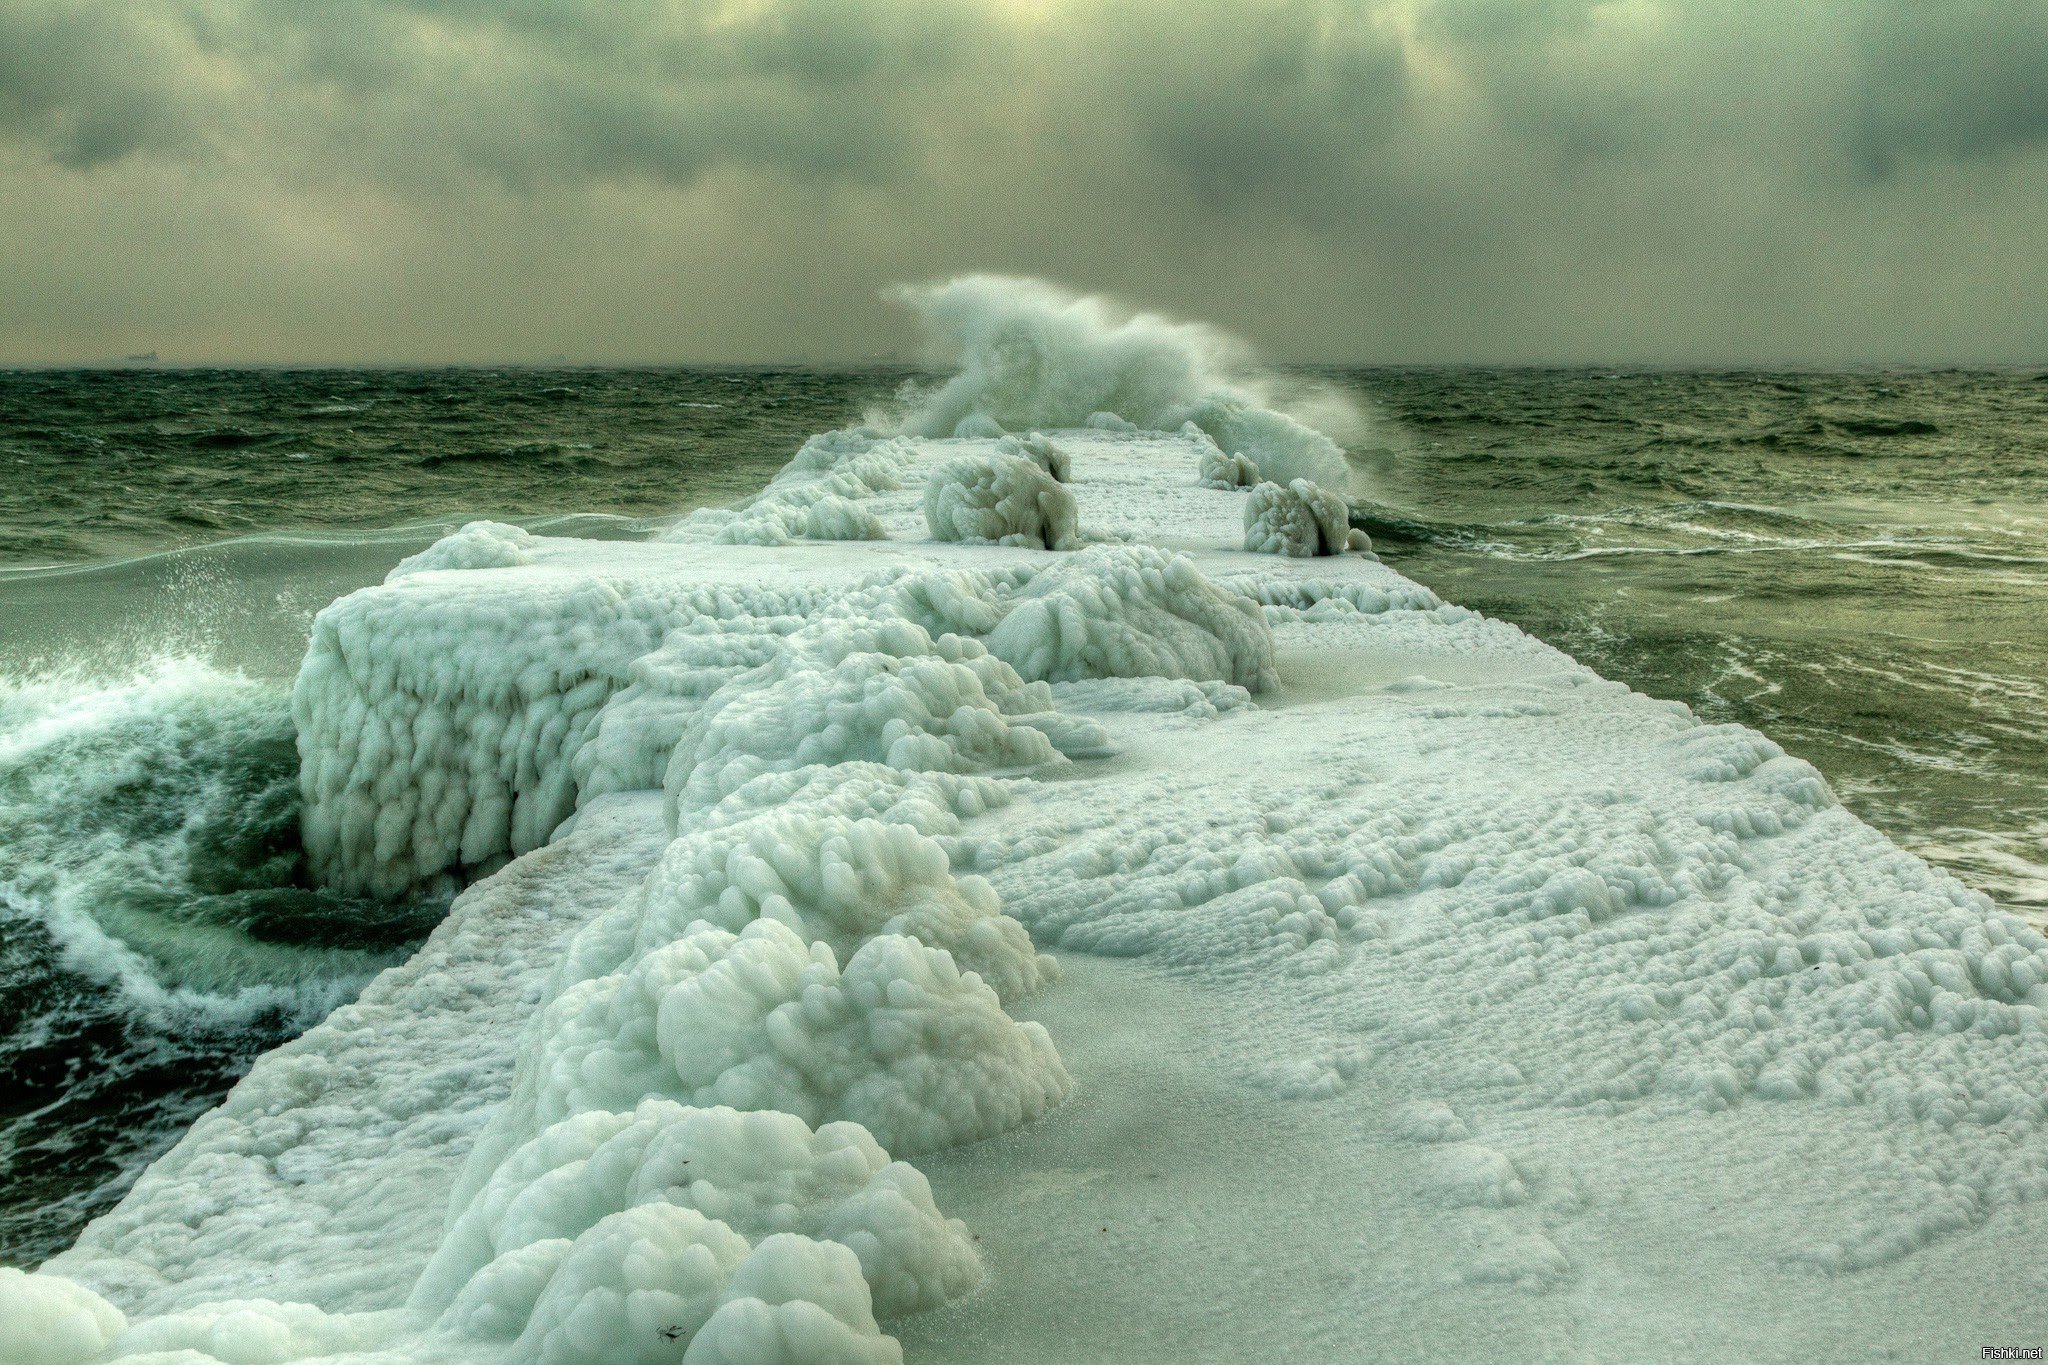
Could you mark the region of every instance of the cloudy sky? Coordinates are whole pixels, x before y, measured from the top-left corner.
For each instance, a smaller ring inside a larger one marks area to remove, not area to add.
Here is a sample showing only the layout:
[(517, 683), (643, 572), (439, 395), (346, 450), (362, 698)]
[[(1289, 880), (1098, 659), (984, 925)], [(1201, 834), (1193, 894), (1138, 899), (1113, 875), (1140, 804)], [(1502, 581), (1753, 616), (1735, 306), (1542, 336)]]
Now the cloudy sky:
[(846, 360), (906, 349), (904, 324), (877, 295), (887, 283), (976, 269), (1044, 275), (1241, 331), (1275, 358), (1342, 361), (2048, 360), (2048, 0), (705, 0), (0, 0), (0, 363), (62, 361), (157, 349), (169, 360)]

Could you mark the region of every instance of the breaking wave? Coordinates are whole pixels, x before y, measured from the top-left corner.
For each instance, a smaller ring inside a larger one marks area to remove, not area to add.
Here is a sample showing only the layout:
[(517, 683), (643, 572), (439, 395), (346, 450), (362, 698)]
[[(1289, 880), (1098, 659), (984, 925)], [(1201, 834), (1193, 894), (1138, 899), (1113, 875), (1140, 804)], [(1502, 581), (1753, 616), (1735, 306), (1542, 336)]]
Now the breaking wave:
[[(431, 928), (443, 907), (427, 901), (390, 905), (312, 887), (299, 843), (297, 755), (286, 690), (187, 659), (169, 659), (115, 683), (69, 675), (0, 681), (0, 1093), (0, 1177), (16, 1195), (0, 1213), (0, 1255), (11, 1261), (54, 1250), (125, 1189), (129, 1179), (259, 1053), (324, 1017)], [(50, 1192), (40, 1211), (25, 1197), (41, 1187)]]
[(1037, 279), (973, 274), (938, 283), (898, 286), (888, 296), (912, 310), (923, 330), (928, 362), (953, 376), (935, 388), (907, 393), (908, 410), (896, 425), (910, 435), (941, 437), (1124, 423), (1143, 429), (1173, 431), (1192, 421), (1228, 453), (1248, 455), (1268, 479), (1306, 478), (1333, 489), (1347, 486), (1348, 470), (1340, 443), (1362, 435), (1365, 420), (1349, 398), (1328, 385), (1285, 381), (1261, 368), (1247, 344), (1213, 327), (1130, 309), (1104, 296), (1079, 294)]

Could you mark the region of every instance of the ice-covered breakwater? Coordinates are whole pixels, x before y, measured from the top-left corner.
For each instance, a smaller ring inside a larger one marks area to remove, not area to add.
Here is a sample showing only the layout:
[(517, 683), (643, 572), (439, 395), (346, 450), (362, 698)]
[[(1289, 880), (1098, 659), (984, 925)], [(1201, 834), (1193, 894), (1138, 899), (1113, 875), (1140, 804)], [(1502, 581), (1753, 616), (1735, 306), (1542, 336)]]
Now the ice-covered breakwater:
[[(1062, 400), (992, 378), (943, 393), (955, 436), (854, 429), (818, 438), (748, 505), (692, 516), (656, 545), (589, 544), (475, 524), (322, 615), (296, 694), (310, 852), (332, 883), (381, 891), (471, 881), (426, 947), (301, 1039), (271, 1055), (69, 1251), (32, 1277), (0, 1272), (0, 1357), (30, 1361), (668, 1361), (1242, 1358), (1282, 1346), (1322, 1358), (1458, 1354), (1764, 1358), (2028, 1333), (2026, 1282), (2048, 1169), (2042, 1093), (2048, 942), (1846, 815), (1815, 771), (1760, 736), (1627, 692), (1515, 630), (1444, 603), (1340, 538), (1333, 490), (1285, 467), (1304, 442), (1248, 397), (1229, 426), (1169, 383), (1136, 429), (1092, 381)], [(1132, 1061), (1159, 1030), (1185, 1040), (1198, 1065)], [(1011, 436), (986, 429), (1052, 411), (1063, 429)]]

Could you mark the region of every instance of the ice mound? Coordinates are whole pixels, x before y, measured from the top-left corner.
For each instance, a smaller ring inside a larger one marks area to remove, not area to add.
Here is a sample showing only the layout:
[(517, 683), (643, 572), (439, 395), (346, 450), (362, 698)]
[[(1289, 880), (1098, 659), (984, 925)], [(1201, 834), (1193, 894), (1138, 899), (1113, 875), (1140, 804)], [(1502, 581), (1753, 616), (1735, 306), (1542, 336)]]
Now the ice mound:
[(1202, 448), (1198, 466), (1198, 481), (1206, 488), (1225, 490), (1254, 487), (1263, 481), (1257, 464), (1244, 454), (1227, 454), (1191, 422), (1184, 425), (1183, 433), (1200, 433)]
[(998, 453), (1016, 455), (1031, 459), (1056, 481), (1063, 483), (1071, 482), (1073, 477), (1071, 456), (1065, 448), (1056, 444), (1039, 432), (1034, 431), (1021, 435), (1007, 435), (998, 440), (996, 447)]
[(27, 1273), (11, 1267), (0, 1267), (0, 1358), (18, 1365), (83, 1365), (98, 1360), (126, 1327), (126, 1315), (91, 1290), (59, 1276)]
[(1039, 460), (998, 450), (986, 456), (964, 456), (947, 463), (931, 475), (925, 487), (923, 507), (932, 538), (943, 541), (976, 541), (1061, 550), (1079, 548), (1076, 498)]
[[(983, 1274), (964, 1225), (939, 1214), (923, 1175), (905, 1163), (893, 1161), (864, 1129), (842, 1121), (813, 1130), (789, 1113), (690, 1108), (650, 1099), (631, 1113), (586, 1112), (554, 1125), (516, 1151), (456, 1220), (413, 1294), (414, 1305), (448, 1312), (444, 1323), (477, 1321), (504, 1297), (490, 1286), (525, 1275), (536, 1245), (574, 1240), (612, 1214), (651, 1203), (690, 1209), (753, 1242), (783, 1232), (843, 1243), (855, 1252), (880, 1315), (920, 1312), (956, 1298), (978, 1284)], [(504, 1334), (514, 1315), (495, 1314), (493, 1332)]]
[(624, 685), (598, 710), (584, 743), (569, 760), (579, 802), (607, 793), (659, 786), (674, 750), (691, 718), (726, 684), (781, 657), (787, 638), (806, 626), (805, 616), (773, 613), (763, 615), (695, 616), (668, 633), (660, 646), (629, 664)]
[[(1349, 509), (1345, 499), (1298, 478), (1285, 485), (1262, 481), (1253, 487), (1244, 512), (1245, 550), (1299, 557), (1310, 557), (1343, 554), (1355, 534), (1349, 526)], [(1362, 540), (1356, 548), (1367, 548), (1370, 543)]]
[[(694, 1337), (715, 1310), (730, 1279), (752, 1249), (726, 1226), (689, 1209), (652, 1203), (610, 1214), (567, 1245), (556, 1244), (553, 1267), (530, 1309), (518, 1344), (519, 1354), (533, 1361), (607, 1365), (614, 1361), (653, 1362), (674, 1356), (673, 1343)], [(511, 1300), (497, 1306), (501, 1317), (516, 1317), (519, 1303)]]
[(1052, 960), (1037, 955), (1021, 926), (1004, 914), (984, 879), (952, 876), (945, 851), (933, 838), (905, 824), (773, 808), (753, 821), (681, 837), (672, 843), (631, 909), (633, 935), (629, 945), (603, 950), (607, 927), (593, 927), (573, 957), (578, 971), (611, 970), (701, 921), (738, 933), (757, 918), (775, 919), (847, 957), (876, 934), (905, 934), (950, 952), (961, 969), (977, 973), (1007, 1004), (1034, 993), (1055, 974)]
[(1233, 683), (1258, 692), (1274, 685), (1272, 636), (1254, 603), (1209, 584), (1188, 558), (1148, 548), (1093, 549), (1038, 573), (1017, 593), (1007, 614), (986, 635), (989, 650), (1013, 665), (1022, 676), (1056, 682), (1109, 677), (1157, 677)]
[(448, 1316), (477, 1338), (518, 1334), (510, 1355), (540, 1365), (653, 1365), (670, 1361), (901, 1361), (900, 1349), (878, 1330), (857, 1259), (847, 1247), (782, 1232), (752, 1247), (726, 1225), (685, 1207), (658, 1203), (640, 1205), (607, 1216), (573, 1239), (538, 1242), (474, 1280)]
[(1064, 761), (1068, 754), (1101, 753), (1108, 743), (1100, 727), (1055, 712), (1043, 684), (1027, 684), (1011, 666), (974, 640), (944, 634), (935, 641), (915, 622), (888, 620), (877, 622), (830, 622), (825, 628), (799, 632), (775, 661), (726, 683), (690, 717), (671, 754), (664, 783), (672, 809), (710, 804), (761, 773), (866, 760), (907, 771), (969, 772), (1040, 766)]
[[(907, 433), (926, 437), (983, 436), (1017, 431), (1096, 427), (1114, 419), (1139, 428), (1170, 432), (1191, 420), (1230, 454), (1248, 456), (1273, 479), (1309, 478), (1340, 488), (1348, 475), (1342, 451), (1325, 433), (1287, 414), (1271, 380), (1260, 374), (1245, 344), (1211, 327), (1129, 310), (1104, 297), (1076, 295), (1044, 281), (969, 274), (942, 283), (897, 289), (892, 296), (912, 309), (924, 328), (931, 357), (959, 371), (917, 405), (902, 423)], [(1363, 428), (1354, 409), (1333, 394), (1317, 394), (1323, 423), (1353, 430)]]
[(1450, 625), (1477, 618), (1465, 608), (1446, 604), (1430, 589), (1406, 579), (1388, 583), (1363, 582), (1353, 579), (1312, 577), (1299, 574), (1238, 573), (1219, 575), (1214, 581), (1219, 590), (1246, 597), (1260, 606), (1268, 623), (1273, 627), (1351, 622), (1360, 616), (1375, 616), (1393, 612), (1428, 612), (1438, 624)]
[(735, 1272), (718, 1308), (685, 1358), (686, 1365), (899, 1365), (902, 1358), (897, 1342), (881, 1334), (874, 1322), (856, 1260), (838, 1243), (813, 1241), (790, 1234), (776, 1234), (761, 1245)]
[(531, 552), (538, 539), (520, 527), (487, 520), (472, 521), (423, 551), (401, 561), (386, 577), (386, 583), (393, 583), (423, 572), (514, 567), (531, 564)]
[(914, 1154), (977, 1140), (1034, 1119), (1064, 1098), (1069, 1082), (1042, 1027), (1011, 1022), (994, 990), (972, 973), (962, 973), (949, 954), (897, 933), (870, 938), (841, 969), (828, 944), (810, 942), (778, 920), (754, 920), (738, 934), (704, 925), (616, 973), (570, 986), (543, 1014), (532, 1056), (496, 1126), (531, 1131), (582, 1110), (631, 1107), (650, 1094), (693, 1105), (782, 1110), (813, 1124), (843, 1119), (861, 1123), (888, 1149)]
[(855, 427), (814, 436), (763, 491), (733, 508), (704, 508), (684, 518), (659, 538), (666, 541), (782, 546), (796, 540), (886, 540), (886, 531), (865, 504), (878, 494), (900, 488), (912, 457), (905, 445), (870, 428)]
[(798, 539), (825, 540), (887, 540), (887, 532), (872, 512), (852, 499), (829, 493), (804, 502), (789, 500), (761, 503), (720, 527), (713, 539), (720, 544), (784, 545)]
[[(679, 831), (637, 893), (591, 921), (566, 948), (521, 1054), (509, 1098), (490, 1119), (452, 1193), (448, 1231), (411, 1295), (414, 1308), (439, 1313), (442, 1331), (516, 1337), (531, 1358), (578, 1359), (589, 1313), (619, 1314), (649, 1263), (669, 1282), (690, 1275), (688, 1293), (647, 1303), (694, 1337), (690, 1352), (790, 1350), (796, 1360), (895, 1349), (873, 1329), (873, 1315), (922, 1311), (968, 1291), (982, 1274), (963, 1227), (939, 1214), (922, 1174), (888, 1157), (958, 1146), (1028, 1123), (1064, 1099), (1071, 1083), (1043, 1028), (1011, 1020), (1003, 1004), (1039, 989), (1054, 972), (981, 878), (952, 876), (944, 849), (919, 827), (957, 829), (958, 812), (992, 805), (964, 776), (915, 773), (847, 757), (836, 743), (790, 767), (761, 769), (708, 740), (690, 752), (721, 752), (736, 780), (683, 809)], [(858, 660), (862, 644), (937, 649), (920, 625), (863, 618), (833, 637)], [(746, 672), (753, 700), (797, 692), (826, 670)], [(1026, 686), (972, 642), (947, 636), (947, 649)], [(769, 1294), (744, 1267), (759, 1255), (785, 1267)], [(816, 663), (814, 640), (780, 657)]]
[(516, 594), (483, 573), (455, 575), (425, 591), (418, 576), (350, 595), (320, 613), (291, 700), (301, 759), (304, 841), (315, 876), (330, 886), (393, 895), (430, 883), (445, 872), (472, 878), (544, 843), (578, 805), (573, 761), (607, 702), (634, 680), (633, 664), (654, 651), (672, 629), (699, 619), (766, 618), (814, 613), (836, 594), (824, 587), (740, 591), (666, 582), (623, 583), (585, 574), (557, 575), (539, 566), (503, 571), (521, 576)]
[(633, 660), (655, 647), (665, 611), (653, 602), (629, 599), (605, 584), (536, 584), (548, 611), (454, 594), (425, 599), (389, 588), (358, 593), (321, 612), (293, 694), (306, 806), (302, 829), (313, 869), (327, 884), (396, 895), (452, 867), (483, 873), (512, 854), (538, 847), (574, 806), (566, 759)]

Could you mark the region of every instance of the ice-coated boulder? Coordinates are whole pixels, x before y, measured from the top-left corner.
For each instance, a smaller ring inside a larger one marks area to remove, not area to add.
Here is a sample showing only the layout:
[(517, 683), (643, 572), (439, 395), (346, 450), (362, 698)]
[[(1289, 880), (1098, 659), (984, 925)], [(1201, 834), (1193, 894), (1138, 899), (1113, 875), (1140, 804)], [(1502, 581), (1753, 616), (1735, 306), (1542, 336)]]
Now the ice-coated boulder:
[(931, 536), (941, 541), (978, 541), (1061, 550), (1079, 548), (1078, 513), (1074, 494), (1036, 459), (999, 450), (985, 456), (961, 456), (933, 471), (924, 490), (923, 509)]
[(651, 1203), (689, 1208), (752, 1241), (785, 1232), (842, 1243), (856, 1252), (877, 1313), (887, 1316), (923, 1311), (958, 1297), (978, 1284), (983, 1273), (964, 1225), (939, 1214), (924, 1176), (905, 1162), (893, 1162), (863, 1127), (841, 1121), (814, 1130), (791, 1114), (688, 1106), (648, 1099), (630, 1113), (584, 1112), (552, 1125), (514, 1152), (459, 1214), (412, 1296), (416, 1306), (448, 1310), (450, 1326), (486, 1324), (495, 1335), (522, 1330), (510, 1312), (499, 1312), (511, 1286), (531, 1282), (530, 1269), (548, 1254), (531, 1248), (574, 1240), (612, 1214)]
[(1348, 503), (1342, 496), (1298, 478), (1284, 485), (1268, 482), (1253, 487), (1244, 516), (1245, 550), (1299, 557), (1339, 555), (1352, 545)]
[(911, 1155), (989, 1137), (1041, 1116), (1064, 1099), (1070, 1082), (1043, 1028), (1010, 1020), (992, 988), (945, 953), (899, 933), (871, 937), (841, 969), (829, 945), (810, 942), (778, 920), (758, 919), (737, 934), (705, 924), (614, 974), (574, 984), (543, 1015), (529, 1065), (500, 1120), (525, 1132), (584, 1110), (629, 1108), (648, 1096), (665, 1096), (689, 1105), (782, 1110), (813, 1124), (843, 1119), (863, 1124), (888, 1150)]

